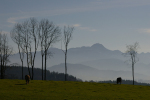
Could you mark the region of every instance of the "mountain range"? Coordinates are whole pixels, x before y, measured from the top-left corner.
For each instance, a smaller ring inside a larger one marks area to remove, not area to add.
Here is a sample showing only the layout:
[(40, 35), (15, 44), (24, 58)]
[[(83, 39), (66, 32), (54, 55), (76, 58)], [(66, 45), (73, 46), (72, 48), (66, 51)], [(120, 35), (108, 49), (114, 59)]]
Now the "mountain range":
[[(102, 44), (97, 43), (89, 47), (82, 46), (84, 47), (82, 47), (72, 48), (68, 49), (67, 63), (68, 63), (68, 73), (71, 75), (73, 75), (83, 80), (113, 80), (120, 76), (121, 77), (122, 77), (125, 79), (132, 79), (132, 70), (130, 62), (126, 62), (129, 58), (123, 56), (123, 52), (122, 52), (118, 50), (110, 50), (104, 47)], [(149, 80), (150, 73), (150, 63), (149, 65), (150, 57), (150, 53), (141, 53), (136, 56), (140, 59), (139, 60), (135, 65), (135, 80)], [(49, 59), (47, 61), (47, 69), (51, 71), (62, 72), (64, 73), (65, 70), (64, 65), (65, 58), (64, 54), (61, 49), (55, 48), (51, 48), (49, 49), (53, 54), (53, 56)], [(35, 61), (35, 67), (37, 68), (41, 68), (41, 56), (40, 51), (37, 51), (37, 53)], [(19, 57), (19, 54), (16, 54), (10, 58), (11, 63), (17, 63), (21, 64)], [(25, 67), (26, 65), (26, 55), (24, 61)]]
[[(110, 69), (106, 70), (101, 70), (94, 68), (84, 65), (80, 64), (67, 64), (68, 66), (68, 71), (67, 69), (68, 74), (70, 74), (79, 78), (85, 81), (85, 80), (89, 81), (88, 80), (100, 81), (98, 80), (116, 80), (117, 77), (122, 77), (124, 79), (132, 80), (132, 72), (130, 71), (124, 71), (122, 70), (123, 71), (108, 70)], [(48, 70), (57, 72), (62, 73), (64, 73), (65, 65), (63, 62), (62, 64), (56, 65), (48, 68)], [(148, 81), (149, 77), (149, 76), (143, 74), (137, 73), (135, 71), (135, 77), (136, 81), (145, 82), (150, 82)], [(145, 81), (141, 80), (144, 79), (145, 79)]]

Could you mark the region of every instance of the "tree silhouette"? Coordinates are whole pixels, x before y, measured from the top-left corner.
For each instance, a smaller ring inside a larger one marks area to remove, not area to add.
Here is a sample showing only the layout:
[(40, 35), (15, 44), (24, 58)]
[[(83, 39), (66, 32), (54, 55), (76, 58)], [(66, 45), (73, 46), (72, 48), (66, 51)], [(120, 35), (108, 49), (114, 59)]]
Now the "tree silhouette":
[(135, 64), (138, 60), (137, 55), (137, 51), (139, 47), (139, 43), (137, 42), (132, 45), (127, 45), (126, 47), (127, 49), (125, 53), (123, 54), (126, 56), (130, 57), (129, 61), (131, 61), (132, 66), (132, 70), (133, 82), (133, 86), (134, 84), (134, 66)]
[(11, 39), (17, 44), (19, 52), (21, 63), (22, 61), (22, 80), (24, 76), (23, 75), (23, 65), (24, 53), (24, 49), (20, 48), (24, 46), (22, 46), (23, 44), (22, 45), (23, 40), (22, 42), (21, 31), (21, 24), (16, 24), (10, 33)]
[(44, 78), (46, 81), (46, 68), (47, 64), (46, 64), (48, 56), (52, 54), (48, 51), (50, 47), (50, 46), (60, 40), (59, 39), (59, 38), (61, 34), (59, 27), (53, 24), (53, 22), (48, 21), (50, 20), (44, 19), (43, 20), (42, 19), (40, 23), (39, 27), (40, 25), (40, 30), (39, 35), (41, 48), (42, 62), (42, 81), (43, 79), (43, 59), (44, 61), (43, 57), (45, 56), (45, 71)]
[[(35, 59), (36, 53), (38, 46), (39, 42), (38, 41), (39, 38), (38, 37), (39, 30), (38, 21), (34, 18), (29, 18), (31, 19), (27, 20), (20, 24), (19, 23), (15, 25), (11, 32), (11, 36), (14, 42), (18, 44), (18, 48), (20, 53), (20, 47), (21, 47), (22, 53), (19, 54), (22, 55), (21, 58), (23, 64), (23, 60), (24, 54), (23, 56), (24, 52), (27, 56), (27, 63), (29, 74), (30, 75), (32, 80), (33, 80), (34, 75), (34, 71), (33, 71)], [(31, 65), (32, 69), (32, 77), (29, 69), (29, 68)]]
[(4, 79), (5, 77), (5, 71), (7, 67), (7, 63), (10, 62), (9, 59), (10, 55), (11, 56), (13, 52), (12, 46), (11, 48), (8, 44), (8, 40), (7, 35), (2, 33), (1, 31), (0, 34), (0, 60), (1, 64), (0, 62), (1, 68), (1, 79)]
[(67, 26), (69, 27), (64, 26), (64, 32), (63, 37), (64, 35), (63, 40), (65, 46), (65, 50), (61, 50), (64, 52), (65, 56), (65, 81), (67, 81), (67, 57), (68, 45), (71, 39), (72, 39), (72, 35), (74, 28), (75, 27), (71, 27)]

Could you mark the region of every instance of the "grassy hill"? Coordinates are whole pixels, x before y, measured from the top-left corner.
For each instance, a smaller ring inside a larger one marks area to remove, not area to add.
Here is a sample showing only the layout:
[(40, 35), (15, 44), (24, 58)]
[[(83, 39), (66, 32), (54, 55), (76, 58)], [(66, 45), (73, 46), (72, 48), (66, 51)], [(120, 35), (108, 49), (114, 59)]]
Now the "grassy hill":
[(98, 83), (82, 82), (62, 81), (47, 81), (35, 80), (31, 80), (29, 84), (27, 85), (25, 84), (25, 80), (18, 80), (2, 79), (4, 80), (0, 80), (0, 100), (47, 100), (45, 99), (50, 100), (119, 100), (117, 99), (126, 100), (146, 100), (150, 99), (150, 94), (149, 96), (150, 90), (150, 86), (146, 86), (134, 85), (136, 86), (130, 85), (119, 85), (107, 83)]

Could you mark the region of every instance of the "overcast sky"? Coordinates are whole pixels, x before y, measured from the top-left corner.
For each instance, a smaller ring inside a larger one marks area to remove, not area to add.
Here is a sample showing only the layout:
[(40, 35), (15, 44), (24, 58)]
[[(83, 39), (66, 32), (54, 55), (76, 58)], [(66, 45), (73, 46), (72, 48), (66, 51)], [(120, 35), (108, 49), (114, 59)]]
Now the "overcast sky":
[[(126, 50), (126, 45), (133, 44), (136, 42), (139, 42), (140, 46), (139, 52), (150, 52), (150, 0), (0, 0), (0, 30), (8, 34), (12, 29), (15, 23), (20, 23), (31, 17), (34, 17), (40, 20), (44, 18), (54, 22), (55, 24), (59, 25), (63, 28), (64, 24), (76, 27), (73, 33), (73, 40), (70, 42), (69, 47), (72, 48), (84, 46), (90, 46), (96, 43), (102, 44), (107, 48), (111, 50), (119, 50), (123, 52)], [(57, 43), (54, 47), (61, 48), (61, 43)], [(15, 47), (13, 42), (10, 44)]]

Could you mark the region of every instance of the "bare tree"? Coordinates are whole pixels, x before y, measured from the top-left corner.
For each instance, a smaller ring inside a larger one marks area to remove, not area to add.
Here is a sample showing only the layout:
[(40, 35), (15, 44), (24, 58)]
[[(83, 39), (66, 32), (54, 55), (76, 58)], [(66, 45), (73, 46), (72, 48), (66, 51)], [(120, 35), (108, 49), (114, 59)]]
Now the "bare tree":
[(65, 56), (65, 81), (67, 81), (67, 57), (68, 45), (71, 39), (72, 39), (72, 35), (74, 28), (75, 27), (71, 27), (67, 26), (69, 27), (64, 26), (64, 32), (63, 37), (64, 35), (63, 41), (65, 46), (65, 50), (61, 50), (64, 52)]
[(7, 67), (7, 63), (10, 62), (9, 59), (10, 55), (11, 56), (13, 52), (12, 46), (11, 48), (8, 44), (8, 39), (6, 34), (2, 34), (2, 32), (0, 32), (0, 55), (1, 69), (1, 79), (4, 79), (6, 67)]
[[(12, 36), (11, 36), (16, 43), (17, 41), (19, 48), (18, 48), (19, 50), (21, 46), (22, 53), (22, 57), (24, 57), (23, 54), (25, 53), (27, 57), (27, 63), (29, 75), (30, 75), (32, 80), (33, 80), (34, 75), (34, 71), (33, 71), (35, 60), (36, 53), (38, 46), (39, 42), (38, 38), (39, 39), (38, 35), (39, 31), (39, 25), (38, 21), (34, 18), (29, 18), (31, 19), (27, 20), (20, 24), (17, 24), (14, 28), (11, 33), (12, 33)], [(31, 75), (29, 67), (31, 66), (32, 68), (32, 77)], [(20, 50), (19, 51), (20, 53)]]
[(31, 44), (32, 42), (31, 37), (29, 33), (30, 29), (29, 31), (30, 27), (29, 26), (29, 21), (27, 21), (29, 20), (25, 21), (22, 23), (21, 24), (21, 32), (22, 44), (21, 48), (22, 48), (27, 57), (26, 56), (27, 61), (28, 71), (30, 76), (31, 76), (30, 69), (29, 70), (30, 65), (29, 58), (30, 58), (29, 54), (30, 56), (30, 52), (29, 52), (31, 48)]
[(44, 20), (41, 20), (40, 25), (40, 31), (39, 35), (41, 48), (42, 62), (42, 80), (43, 78), (43, 59), (44, 61), (43, 57), (45, 56), (45, 71), (44, 78), (46, 81), (46, 66), (47, 66), (46, 64), (48, 56), (50, 53), (49, 54), (48, 50), (52, 44), (53, 44), (58, 41), (59, 41), (59, 38), (61, 34), (59, 27), (54, 25), (53, 22), (48, 22), (50, 21), (46, 19), (42, 19)]
[(17, 44), (19, 52), (21, 63), (22, 61), (22, 80), (24, 76), (23, 75), (23, 66), (24, 52), (24, 48), (20, 48), (24, 46), (22, 46), (23, 44), (21, 43), (23, 43), (21, 34), (22, 30), (21, 32), (21, 26), (22, 28), (21, 24), (16, 24), (10, 33), (11, 39)]
[(24, 53), (26, 53), (27, 59), (27, 63), (29, 75), (31, 76), (29, 68), (31, 60), (29, 60), (31, 57), (30, 53), (31, 55), (31, 49), (32, 45), (31, 47), (32, 44), (31, 44), (33, 40), (32, 41), (31, 31), (30, 20), (27, 20), (23, 22), (24, 23), (18, 24), (13, 28), (13, 29), (11, 33), (12, 35), (10, 36), (13, 38), (15, 38), (15, 35), (12, 34), (18, 34), (16, 36), (16, 38), (18, 38), (18, 36), (20, 39), (17, 39), (16, 40), (14, 39), (12, 40), (18, 41), (16, 42), (20, 41), (20, 40), (21, 38), (21, 45), (20, 46), (20, 42), (19, 45)]
[(33, 71), (35, 60), (36, 53), (39, 43), (39, 36), (38, 38), (39, 30), (39, 26), (38, 21), (34, 18), (30, 18), (29, 22), (30, 32), (31, 38), (33, 42), (34, 47), (34, 51), (32, 56), (32, 48), (30, 48), (30, 62), (32, 69), (32, 75), (31, 79), (33, 80), (34, 72)]
[(138, 61), (137, 54), (138, 51), (137, 51), (139, 48), (139, 43), (137, 42), (132, 45), (127, 45), (126, 47), (127, 49), (125, 53), (123, 54), (126, 56), (130, 57), (129, 61), (131, 61), (132, 66), (132, 70), (133, 82), (133, 86), (134, 84), (134, 66), (137, 61)]
[(43, 79), (43, 65), (44, 63), (43, 62), (45, 53), (44, 50), (44, 22), (42, 20), (40, 23), (40, 28), (39, 37), (41, 50), (42, 62), (42, 81)]

